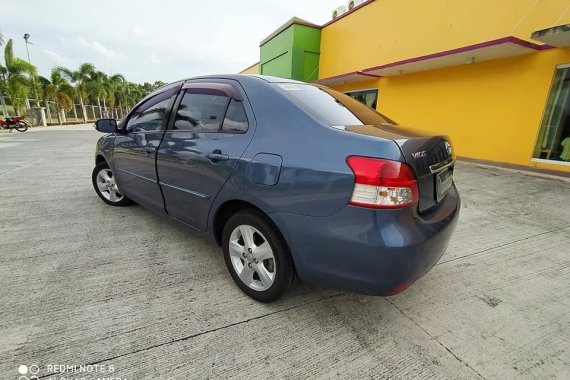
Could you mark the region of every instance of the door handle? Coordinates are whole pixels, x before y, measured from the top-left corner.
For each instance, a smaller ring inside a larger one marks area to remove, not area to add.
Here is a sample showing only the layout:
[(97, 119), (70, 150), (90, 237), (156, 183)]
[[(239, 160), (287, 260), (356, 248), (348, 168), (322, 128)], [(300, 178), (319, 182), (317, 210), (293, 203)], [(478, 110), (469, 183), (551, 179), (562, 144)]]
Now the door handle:
[(214, 151), (205, 155), (205, 157), (212, 161), (213, 162), (224, 161), (229, 159), (229, 156), (224, 154), (222, 154), (221, 150), (217, 149), (214, 150)]

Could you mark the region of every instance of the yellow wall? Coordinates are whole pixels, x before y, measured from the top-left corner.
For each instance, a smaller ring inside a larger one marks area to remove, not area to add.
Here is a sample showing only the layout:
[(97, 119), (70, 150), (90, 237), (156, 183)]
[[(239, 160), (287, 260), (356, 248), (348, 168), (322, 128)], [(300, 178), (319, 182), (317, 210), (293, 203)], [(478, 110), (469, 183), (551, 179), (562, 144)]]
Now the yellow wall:
[[(555, 49), (526, 56), (462, 66), (414, 74), (382, 78), (380, 84), (379, 109), (400, 123), (437, 133), (446, 133), (452, 138), (458, 156), (543, 167), (530, 161), (532, 155), (551, 83), (557, 62), (570, 62), (570, 49)], [(548, 165), (559, 170), (570, 171), (570, 167)]]
[(570, 49), (555, 49), (523, 56), (399, 76), (387, 77), (376, 80), (347, 84), (335, 87), (342, 92), (368, 88), (379, 88), (378, 110), (401, 124), (433, 133), (447, 134), (451, 138), (458, 156), (570, 172), (570, 166), (539, 163), (531, 161), (539, 128), (556, 65), (562, 63), (570, 63)]
[[(342, 91), (370, 88), (379, 88), (378, 110), (401, 124), (435, 133), (448, 134), (452, 139), (458, 156), (523, 165), (570, 172), (570, 166), (540, 163), (531, 160), (556, 65), (570, 62), (570, 48), (541, 51), (521, 56), (447, 68), (347, 84), (335, 87)], [(528, 40), (533, 31), (570, 22), (570, 0), (434, 0), (428, 1), (406, 0), (376, 0), (352, 14), (324, 28), (322, 32), (320, 78), (328, 77), (400, 60), (478, 43), (511, 35)]]
[(528, 40), (533, 31), (563, 24), (570, 23), (570, 0), (432, 0), (428, 1), (410, 0), (376, 0), (322, 29), (319, 79), (410, 58), (509, 36), (513, 36)]
[(240, 72), (240, 74), (259, 74), (259, 62), (247, 68)]

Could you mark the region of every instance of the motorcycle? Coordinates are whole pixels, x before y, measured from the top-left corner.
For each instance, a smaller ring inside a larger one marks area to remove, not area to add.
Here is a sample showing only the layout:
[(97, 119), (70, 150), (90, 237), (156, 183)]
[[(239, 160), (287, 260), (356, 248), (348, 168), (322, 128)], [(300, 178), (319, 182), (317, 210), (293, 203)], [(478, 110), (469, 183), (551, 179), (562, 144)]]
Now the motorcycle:
[(7, 118), (4, 120), (0, 119), (0, 128), (5, 129), (9, 129), (10, 134), (14, 128), (15, 129), (20, 132), (25, 132), (29, 128), (29, 124), (26, 120), (25, 121), (23, 116), (14, 116), (16, 117)]

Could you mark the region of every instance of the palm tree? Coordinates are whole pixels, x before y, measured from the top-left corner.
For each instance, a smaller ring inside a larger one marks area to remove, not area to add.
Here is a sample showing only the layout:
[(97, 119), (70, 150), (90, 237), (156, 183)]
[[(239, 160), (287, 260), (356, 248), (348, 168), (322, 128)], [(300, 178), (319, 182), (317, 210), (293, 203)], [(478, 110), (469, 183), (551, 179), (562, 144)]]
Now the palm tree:
[(94, 65), (90, 63), (84, 63), (79, 66), (78, 71), (73, 71), (61, 66), (56, 68), (65, 78), (75, 84), (76, 94), (79, 100), (83, 116), (84, 122), (87, 122), (87, 117), (85, 105), (85, 101), (88, 96), (87, 88), (92, 74), (96, 71)]
[[(126, 98), (127, 93), (126, 88), (126, 80), (122, 74), (114, 74), (108, 78), (107, 85), (107, 97), (106, 99), (109, 105), (120, 108), (122, 113), (123, 108)], [(120, 115), (115, 115), (118, 117)]]
[(132, 108), (138, 101), (144, 97), (147, 93), (144, 88), (143, 85), (137, 84), (130, 82), (128, 82), (126, 86), (127, 98), (126, 96), (127, 107)]
[(0, 68), (0, 72), (2, 76), (2, 90), (6, 91), (12, 101), (12, 104), (16, 113), (19, 114), (20, 109), (25, 105), (29, 89), (34, 84), (33, 79), (36, 74), (36, 68), (32, 65), (24, 60), (14, 56), (13, 49), (13, 42), (11, 38), (7, 43), (4, 50), (5, 66)]
[(58, 115), (59, 123), (61, 124), (66, 123), (65, 112), (71, 110), (73, 106), (73, 98), (75, 95), (75, 89), (66, 79), (58, 69), (54, 68), (51, 73), (49, 80), (40, 76), (40, 82), (43, 89), (45, 100), (50, 100), (54, 102), (58, 111)]
[[(7, 73), (7, 69), (0, 64), (0, 103), (1, 103), (4, 116), (5, 118), (7, 115), (7, 109), (4, 97), (2, 93), (3, 88), (4, 88), (3, 84), (5, 83), (5, 76)], [(3, 35), (0, 31), (0, 46), (4, 45), (4, 40)]]
[(96, 100), (100, 111), (101, 116), (103, 117), (101, 110), (102, 110), (101, 103), (102, 98), (106, 113), (106, 105), (105, 100), (107, 93), (108, 83), (107, 85), (108, 78), (106, 74), (100, 71), (95, 71), (90, 74), (89, 79), (87, 83), (87, 92), (91, 99), (92, 100)]

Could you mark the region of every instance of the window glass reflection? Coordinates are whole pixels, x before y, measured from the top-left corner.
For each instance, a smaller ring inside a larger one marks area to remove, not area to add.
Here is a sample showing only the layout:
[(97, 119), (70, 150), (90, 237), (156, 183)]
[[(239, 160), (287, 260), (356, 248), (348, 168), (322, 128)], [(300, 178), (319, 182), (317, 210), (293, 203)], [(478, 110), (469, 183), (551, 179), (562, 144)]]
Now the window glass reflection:
[(542, 122), (533, 157), (536, 158), (557, 161), (570, 162), (570, 67), (559, 68), (556, 72)]

